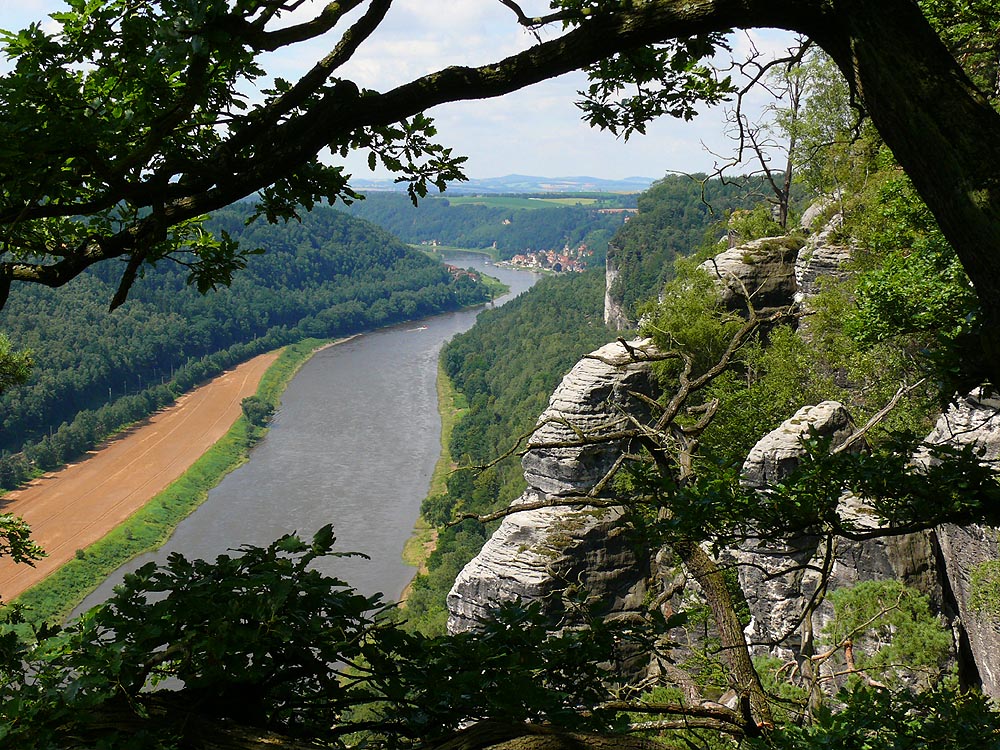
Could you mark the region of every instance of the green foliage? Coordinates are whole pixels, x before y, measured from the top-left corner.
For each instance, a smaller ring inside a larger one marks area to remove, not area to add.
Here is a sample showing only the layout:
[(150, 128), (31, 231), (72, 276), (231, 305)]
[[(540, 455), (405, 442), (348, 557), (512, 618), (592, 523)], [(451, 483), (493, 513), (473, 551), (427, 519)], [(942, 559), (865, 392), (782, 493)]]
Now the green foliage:
[(808, 699), (808, 690), (802, 686), (795, 684), (786, 678), (788, 663), (771, 656), (760, 656), (754, 658), (754, 665), (768, 694), (775, 698), (774, 703), (776, 724), (780, 726), (801, 722), (804, 707)]
[(740, 352), (736, 366), (714, 381), (706, 390), (705, 399), (718, 399), (719, 405), (716, 417), (703, 435), (701, 441), (704, 456), (721, 463), (741, 463), (759, 437), (772, 430), (802, 407), (842, 395), (830, 376), (817, 366), (816, 349), (808, 344), (789, 326), (783, 325), (770, 332), (766, 347), (756, 340)]
[(997, 41), (1000, 37), (1000, 21), (995, 0), (918, 0), (921, 10), (975, 84), (995, 103), (1000, 92), (1000, 60), (997, 55)]
[[(689, 262), (679, 262), (676, 266), (678, 276), (664, 288), (661, 300), (643, 309), (643, 334), (652, 337), (660, 351), (682, 351), (692, 358), (692, 375), (702, 374), (714, 364), (728, 347), (732, 337), (744, 322), (737, 314), (727, 312), (722, 304), (713, 279), (709, 273)], [(670, 375), (675, 374), (680, 366), (676, 360), (670, 360), (661, 368), (663, 380), (668, 380)]]
[(928, 597), (896, 580), (862, 581), (853, 587), (836, 589), (828, 594), (835, 613), (821, 635), (821, 642), (840, 650), (850, 642), (853, 650), (853, 664), (847, 662), (846, 667), (872, 679), (895, 682), (900, 671), (921, 675), (921, 682), (935, 682), (942, 672), (952, 644), (951, 634), (930, 611)]
[(620, 302), (629, 318), (637, 321), (639, 308), (645, 301), (658, 297), (665, 283), (673, 276), (675, 258), (692, 254), (706, 241), (714, 247), (717, 240), (726, 234), (726, 227), (720, 223), (729, 212), (750, 207), (755, 201), (747, 197), (746, 188), (739, 180), (707, 180), (704, 175), (670, 175), (655, 183), (638, 198), (639, 213), (631, 218), (612, 239), (609, 256), (618, 273), (609, 290), (612, 297)]
[(982, 380), (985, 366), (979, 348), (978, 300), (956, 255), (945, 239), (928, 209), (905, 176), (890, 169), (878, 176), (869, 190), (860, 197), (861, 206), (852, 216), (850, 226), (867, 251), (855, 290), (857, 308), (847, 320), (847, 331), (862, 344), (912, 337), (923, 349), (925, 366), (948, 396), (955, 390), (965, 392)]
[(428, 496), (421, 502), (420, 514), (427, 522), (436, 527), (444, 526), (452, 520), (452, 515), (455, 505), (456, 500), (447, 493)]
[[(414, 200), (448, 181), (462, 179), (463, 159), (435, 142), (432, 121), (420, 112), (397, 122), (347, 128), (302, 153), (299, 143), (281, 143), (281, 127), (321, 101), (353, 102), (362, 95), (354, 84), (329, 77), (336, 66), (295, 86), (278, 78), (270, 89), (257, 83), (265, 74), (257, 56), (311, 36), (294, 34), (288, 39), (264, 29), (289, 9), (255, 2), (228, 4), (210, 0), (147, 2), (73, 0), (46, 25), (36, 23), (19, 32), (4, 31), (0, 37), (5, 54), (13, 61), (13, 72), (0, 77), (0, 101), (6, 114), (0, 129), (0, 171), (9, 176), (0, 192), (0, 211), (7, 229), (0, 252), (41, 265), (68, 280), (99, 257), (129, 256), (111, 306), (120, 304), (142, 269), (170, 257), (189, 268), (188, 281), (203, 291), (227, 284), (253, 253), (222, 231), (215, 236), (205, 231), (204, 206), (210, 209), (255, 193), (260, 198), (255, 213), (273, 222), (297, 217), (300, 205), (310, 208), (322, 200), (355, 199), (342, 167), (325, 165), (316, 154), (323, 145), (338, 153), (361, 148), (400, 176)], [(337, 7), (323, 18), (321, 34), (348, 10)], [(244, 94), (248, 85), (264, 91), (263, 101), (250, 103)], [(74, 273), (58, 266), (58, 259), (71, 256), (81, 263)], [(211, 164), (216, 174), (207, 178), (199, 164)], [(205, 199), (206, 188), (230, 197)], [(23, 154), (35, 155), (26, 170)]]
[(1000, 560), (988, 560), (974, 566), (971, 570), (969, 600), (970, 606), (973, 610), (991, 618), (1000, 618)]
[(369, 168), (374, 171), (378, 163), (391, 172), (398, 175), (396, 183), (407, 183), (407, 193), (413, 205), (417, 207), (418, 199), (426, 197), (429, 183), (443, 193), (448, 182), (466, 180), (461, 167), (468, 157), (452, 156), (453, 150), (442, 146), (431, 140), (438, 134), (432, 120), (421, 112), (411, 118), (401, 120), (397, 125), (379, 126), (368, 128), (355, 135), (354, 141), (341, 147), (341, 155), (346, 156), (351, 150), (370, 147)]
[(535, 210), (557, 206), (566, 208), (586, 206), (596, 208), (615, 208), (634, 207), (636, 194), (606, 193), (544, 193), (533, 195), (529, 194), (491, 195), (454, 195), (446, 199), (436, 199), (445, 200), (453, 207), (470, 204), (482, 205), (492, 207), (517, 209), (521, 208)]
[(267, 425), (274, 413), (274, 406), (256, 396), (250, 396), (241, 400), (241, 407), (243, 415), (252, 426), (259, 427), (263, 427)]
[(793, 122), (779, 121), (787, 137), (794, 137), (797, 145), (793, 158), (793, 170), (796, 179), (805, 183), (815, 195), (829, 196), (838, 201), (862, 187), (880, 141), (867, 120), (863, 120), (856, 107), (846, 82), (833, 60), (814, 46), (802, 62), (798, 74), (802, 84), (801, 98), (804, 105)]
[[(701, 61), (712, 58), (719, 50), (729, 50), (723, 33), (709, 33), (672, 41), (663, 45), (651, 45), (613, 54), (588, 67), (587, 71), (590, 84), (585, 92), (578, 92), (583, 98), (578, 104), (587, 123), (627, 139), (635, 133), (644, 134), (648, 123), (665, 115), (690, 121), (697, 112), (697, 105), (721, 103), (737, 92), (729, 76), (720, 77), (717, 69)], [(633, 87), (637, 93), (630, 95), (622, 95)]]
[(34, 564), (31, 561), (40, 559), (45, 556), (44, 550), (30, 539), (30, 527), (20, 518), (4, 512), (0, 517), (0, 557), (10, 558), (16, 563)]
[(29, 378), (34, 361), (30, 350), (14, 351), (8, 337), (0, 332), (0, 393), (11, 387), (25, 383)]
[(738, 238), (738, 242), (742, 243), (761, 238), (781, 236), (785, 234), (785, 230), (773, 218), (770, 206), (766, 204), (760, 204), (749, 210), (733, 211), (728, 221), (728, 229)]
[[(363, 597), (341, 580), (317, 573), (309, 564), (320, 556), (334, 555), (332, 526), (325, 526), (308, 542), (288, 534), (265, 548), (246, 546), (211, 563), (171, 555), (165, 565), (148, 564), (128, 575), (109, 600), (63, 628), (30, 628), (14, 608), (0, 625), (0, 739), (6, 746), (27, 743), (39, 750), (64, 746), (66, 742), (108, 748), (149, 747), (184, 747), (204, 726), (189, 719), (229, 721), (299, 737), (322, 737), (326, 747), (346, 747), (362, 731), (373, 747), (404, 747), (442, 735), (466, 720), (543, 721), (571, 728), (608, 728), (615, 715), (600, 709), (581, 715), (579, 705), (596, 705), (607, 695), (599, 663), (612, 658), (613, 635), (600, 625), (547, 637), (539, 607), (504, 606), (478, 633), (434, 639), (408, 633), (383, 616), (387, 608), (378, 597)], [(182, 687), (159, 692), (156, 687), (169, 677)]]
[[(651, 546), (671, 538), (707, 540), (718, 550), (754, 538), (782, 537), (798, 534), (825, 535), (857, 541), (924, 530), (943, 523), (967, 523), (975, 521), (1000, 525), (1000, 480), (970, 445), (960, 450), (947, 445), (923, 446), (911, 437), (897, 436), (895, 440), (884, 440), (872, 451), (855, 454), (846, 452), (830, 453), (830, 441), (803, 437), (804, 457), (785, 477), (762, 490), (750, 490), (739, 482), (740, 462), (718, 462), (707, 457), (695, 463), (696, 473), (682, 482), (664, 478), (647, 464), (633, 465), (620, 489), (631, 496), (629, 519), (643, 541)], [(927, 465), (914, 468), (911, 458), (920, 447)], [(846, 507), (842, 501), (846, 492), (858, 499), (859, 508)]]
[(839, 694), (844, 708), (836, 712), (822, 710), (815, 723), (803, 725), (787, 724), (764, 738), (749, 741), (750, 747), (780, 750), (818, 750), (829, 748), (844, 750), (921, 750), (927, 748), (942, 750), (978, 750), (995, 747), (1000, 740), (1000, 715), (995, 711), (988, 698), (977, 692), (964, 692), (946, 684), (917, 693), (861, 687)]

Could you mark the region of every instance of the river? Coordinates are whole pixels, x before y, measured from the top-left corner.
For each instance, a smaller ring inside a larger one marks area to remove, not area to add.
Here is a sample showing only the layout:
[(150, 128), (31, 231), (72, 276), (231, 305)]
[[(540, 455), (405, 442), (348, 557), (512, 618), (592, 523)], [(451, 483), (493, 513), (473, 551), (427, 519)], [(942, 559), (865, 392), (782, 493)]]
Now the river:
[[(287, 532), (298, 532), (306, 538), (325, 523), (332, 523), (338, 540), (334, 550), (362, 552), (371, 558), (326, 558), (316, 567), (345, 580), (366, 595), (382, 592), (387, 600), (396, 600), (416, 571), (402, 562), (401, 551), (414, 526), (440, 452), (440, 422), (436, 392), (437, 363), (442, 345), (453, 336), (470, 329), (482, 307), (437, 316), (368, 333), (321, 351), (302, 367), (287, 387), (268, 434), (252, 451), (248, 462), (225, 477), (196, 511), (180, 524), (168, 542), (157, 552), (144, 554), (117, 570), (79, 607), (78, 612), (104, 601), (126, 573), (152, 560), (163, 562), (174, 551), (191, 558), (212, 559), (242, 544), (265, 545)], [(485, 265), (483, 255), (449, 256), (450, 263), (487, 272), (511, 287), (510, 293), (496, 301), (497, 306), (526, 290), (539, 279), (535, 273)]]

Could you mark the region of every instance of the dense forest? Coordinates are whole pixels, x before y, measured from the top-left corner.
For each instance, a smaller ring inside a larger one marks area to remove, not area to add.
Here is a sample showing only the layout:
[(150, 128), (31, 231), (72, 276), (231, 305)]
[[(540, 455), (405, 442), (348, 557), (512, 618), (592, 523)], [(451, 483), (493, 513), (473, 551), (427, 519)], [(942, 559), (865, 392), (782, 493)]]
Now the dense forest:
[[(626, 423), (610, 440), (630, 440), (621, 469), (579, 513), (602, 513), (608, 504), (635, 554), (644, 589), (626, 618), (602, 617), (580, 578), (566, 582), (564, 611), (543, 612), (544, 602), (502, 604), (472, 632), (440, 637), (439, 585), (490, 529), (468, 524), (443, 528), (429, 575), (418, 580), (408, 609), (420, 632), (400, 626), (391, 606), (315, 569), (316, 558), (337, 553), (329, 525), (308, 540), (292, 535), (207, 562), (174, 557), (131, 574), (107, 603), (66, 626), (33, 625), (15, 605), (0, 621), (0, 746), (52, 749), (353, 748), (682, 748), (768, 750), (977, 750), (999, 746), (1000, 711), (980, 689), (992, 675), (956, 664), (973, 640), (994, 653), (1000, 609), (1000, 486), (990, 445), (928, 445), (924, 438), (941, 409), (976, 385), (994, 421), (999, 365), (1000, 276), (992, 259), (1000, 243), (997, 15), (993, 0), (818, 0), (681, 3), (556, 0), (540, 19), (503, 0), (538, 43), (489, 67), (445, 69), (381, 94), (334, 76), (381, 22), (389, 3), (373, 2), (327, 57), (297, 82), (279, 81), (259, 105), (245, 102), (240, 85), (258, 73), (257, 55), (328, 30), (347, 10), (331, 3), (313, 22), (274, 31), (279, 5), (200, 3), (189, 15), (170, 5), (138, 3), (149, 15), (121, 16), (122, 3), (94, 1), (67, 10), (66, 37), (49, 37), (40, 26), (6, 43), (22, 54), (6, 88), (8, 242), (26, 262), (5, 268), (11, 280), (46, 271), (61, 280), (95, 261), (130, 256), (139, 263), (165, 207), (181, 222), (184, 207), (274, 182), (262, 195), (277, 216), (317, 197), (350, 192), (339, 168), (319, 163), (317, 152), (368, 149), (417, 193), (460, 176), (461, 158), (436, 142), (424, 105), (507, 90), (594, 60), (582, 107), (587, 121), (628, 138), (665, 113), (686, 118), (735, 92), (730, 73), (711, 68), (733, 25), (779, 26), (816, 35), (778, 65), (747, 60), (769, 92), (799, 92), (773, 103), (770, 123), (736, 123), (743, 136), (766, 133), (787, 173), (823, 199), (819, 222), (777, 238), (769, 205), (753, 209), (738, 236), (783, 257), (816, 236), (851, 257), (806, 303), (757, 310), (747, 284), (728, 307), (713, 276), (696, 263), (718, 249), (716, 232), (696, 258), (681, 258), (649, 280), (640, 331), (659, 347), (649, 358), (665, 398), (640, 400), (654, 418)], [(468, 420), (452, 432), (451, 448), (463, 464), (492, 462), (538, 414), (524, 394), (543, 393), (581, 353), (603, 341), (597, 275), (549, 281), (481, 329), (446, 350), (444, 367), (471, 404)], [(839, 398), (857, 421), (838, 438), (805, 437), (797, 468), (749, 488), (740, 472), (747, 448), (804, 404)], [(903, 565), (941, 571), (950, 526), (977, 531), (984, 563), (958, 561), (975, 610), (954, 616), (950, 570), (926, 593), (894, 575), (857, 580), (872, 546), (895, 544)], [(423, 513), (437, 523), (510, 498), (518, 471), (513, 465), (454, 474), (447, 494), (428, 499)], [(92, 239), (78, 205), (103, 218), (120, 199), (134, 214)], [(776, 630), (748, 636), (753, 620), (799, 602)], [(73, 246), (51, 244), (51, 217), (60, 217)], [(607, 437), (570, 429), (575, 447), (591, 447)], [(518, 385), (515, 396), (483, 369), (489, 363)], [(626, 648), (648, 666), (640, 676), (628, 669)], [(5, 555), (25, 550), (21, 539), (7, 533)], [(778, 585), (773, 599), (759, 598), (761, 579)], [(52, 146), (29, 161), (41, 133)], [(406, 119), (386, 126), (386, 110)], [(95, 127), (78, 127), (84, 109)]]
[(36, 362), (29, 383), (0, 397), (0, 485), (14, 487), (36, 468), (48, 469), (63, 463), (117, 428), (149, 413), (200, 381), (251, 355), (307, 337), (333, 337), (454, 309), (488, 299), (486, 289), (470, 275), (449, 273), (445, 266), (409, 248), (378, 227), (322, 206), (287, 224), (245, 223), (251, 209), (246, 203), (215, 213), (209, 225), (216, 231), (226, 231), (245, 247), (262, 249), (233, 280), (232, 285), (203, 295), (187, 283), (188, 269), (166, 260), (135, 284), (127, 304), (109, 314), (106, 307), (114, 292), (117, 268), (98, 267), (58, 291), (36, 287), (15, 289), (0, 316), (0, 325), (16, 348), (31, 348)]
[[(526, 434), (534, 425), (555, 386), (581, 356), (613, 338), (603, 324), (604, 275), (598, 269), (584, 274), (545, 278), (516, 299), (495, 310), (483, 311), (473, 328), (450, 341), (441, 352), (445, 372), (468, 402), (468, 411), (454, 429), (448, 450), (462, 468), (449, 476), (447, 493), (425, 499), (421, 514), (434, 526), (444, 526), (455, 512), (486, 513), (511, 503), (525, 488), (519, 457), (511, 455), (482, 472), (476, 470), (511, 450), (518, 435)], [(492, 529), (472, 522), (441, 529), (436, 549), (428, 563), (429, 573), (416, 577), (407, 604), (406, 617), (419, 631), (442, 634), (447, 616), (444, 600), (458, 572), (479, 551)]]
[(628, 221), (612, 239), (609, 251), (612, 265), (620, 272), (610, 290), (613, 297), (620, 300), (626, 313), (632, 321), (637, 319), (637, 307), (641, 303), (656, 296), (673, 273), (673, 259), (689, 254), (704, 243), (712, 244), (728, 234), (733, 212), (753, 209), (760, 204), (759, 180), (746, 177), (716, 178), (708, 179), (706, 175), (668, 175), (638, 197), (639, 213)]
[[(404, 193), (374, 192), (344, 209), (350, 213), (378, 224), (406, 242), (416, 244), (435, 242), (443, 245), (473, 249), (495, 249), (497, 259), (508, 259), (519, 253), (544, 250), (561, 250), (564, 246), (576, 247), (583, 243), (595, 252), (590, 265), (599, 266), (603, 263), (609, 240), (622, 224), (624, 216), (620, 213), (599, 213), (595, 208), (573, 205), (556, 206), (539, 202), (539, 208), (513, 208), (467, 202), (452, 203), (448, 198), (440, 197), (424, 200), (415, 208)], [(629, 196), (615, 199), (615, 205), (630, 203)]]

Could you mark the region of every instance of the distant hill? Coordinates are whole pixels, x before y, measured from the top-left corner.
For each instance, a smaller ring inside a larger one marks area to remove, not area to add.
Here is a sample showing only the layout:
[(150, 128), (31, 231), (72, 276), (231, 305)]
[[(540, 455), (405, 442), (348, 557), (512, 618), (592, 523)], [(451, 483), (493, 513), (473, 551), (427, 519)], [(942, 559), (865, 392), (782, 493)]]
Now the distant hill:
[[(640, 177), (629, 177), (619, 180), (607, 179), (584, 176), (558, 177), (546, 177), (519, 175), (515, 174), (492, 178), (471, 179), (466, 182), (450, 184), (445, 194), (557, 193), (614, 193), (619, 192), (636, 193), (644, 191), (654, 182), (654, 178)], [(351, 181), (352, 187), (360, 191), (398, 191), (405, 190), (405, 186), (395, 183), (390, 179), (360, 179), (356, 178)]]
[[(308, 337), (334, 337), (455, 309), (489, 299), (486, 287), (464, 275), (454, 275), (443, 265), (410, 248), (380, 228), (321, 205), (302, 215), (302, 221), (271, 225), (260, 222), (246, 226), (249, 204), (238, 204), (215, 213), (209, 223), (213, 231), (226, 230), (245, 247), (267, 250), (250, 258), (247, 267), (234, 275), (232, 285), (202, 296), (186, 282), (187, 268), (164, 260), (137, 281), (126, 304), (110, 315), (106, 309), (116, 287), (121, 266), (111, 263), (93, 268), (60, 290), (24, 285), (13, 290), (0, 316), (0, 326), (17, 348), (32, 348), (36, 359), (31, 381), (0, 396), (0, 486), (15, 486), (19, 480), (4, 464), (5, 452), (18, 452), (27, 441), (40, 441), (46, 450), (28, 456), (45, 470), (89, 447), (88, 440), (118, 426), (95, 412), (106, 403), (141, 400), (138, 419), (146, 407), (155, 408), (199, 381), (257, 353)], [(86, 428), (70, 435), (66, 425), (89, 413)]]
[(438, 244), (446, 246), (488, 250), (500, 259), (511, 259), (515, 254), (542, 251), (561, 251), (565, 247), (576, 248), (583, 244), (594, 254), (587, 258), (588, 266), (603, 265), (608, 241), (623, 224), (626, 215), (619, 210), (601, 211), (635, 206), (636, 195), (610, 195), (603, 198), (589, 197), (573, 198), (564, 193), (544, 193), (551, 198), (501, 196), (496, 194), (473, 196), (456, 196), (449, 191), (445, 196), (429, 197), (414, 207), (406, 195), (398, 192), (370, 191), (363, 200), (346, 207), (338, 203), (336, 208), (379, 225), (404, 241), (413, 244)]

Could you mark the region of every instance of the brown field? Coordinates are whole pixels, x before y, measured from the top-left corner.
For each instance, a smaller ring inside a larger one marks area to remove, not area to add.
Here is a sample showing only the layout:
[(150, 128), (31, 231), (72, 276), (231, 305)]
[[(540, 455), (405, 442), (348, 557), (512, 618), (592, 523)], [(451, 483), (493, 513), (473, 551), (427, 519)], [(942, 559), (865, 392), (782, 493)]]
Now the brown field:
[(23, 489), (6, 494), (0, 501), (0, 511), (22, 516), (31, 526), (33, 538), (49, 555), (32, 566), (15, 564), (8, 558), (0, 558), (0, 601), (9, 601), (71, 559), (77, 551), (100, 539), (183, 473), (230, 428), (241, 413), (241, 399), (254, 394), (262, 375), (278, 356), (278, 351), (263, 354), (234, 368), (184, 396), (174, 404), (95, 451), (90, 452), (84, 460), (38, 478)]

